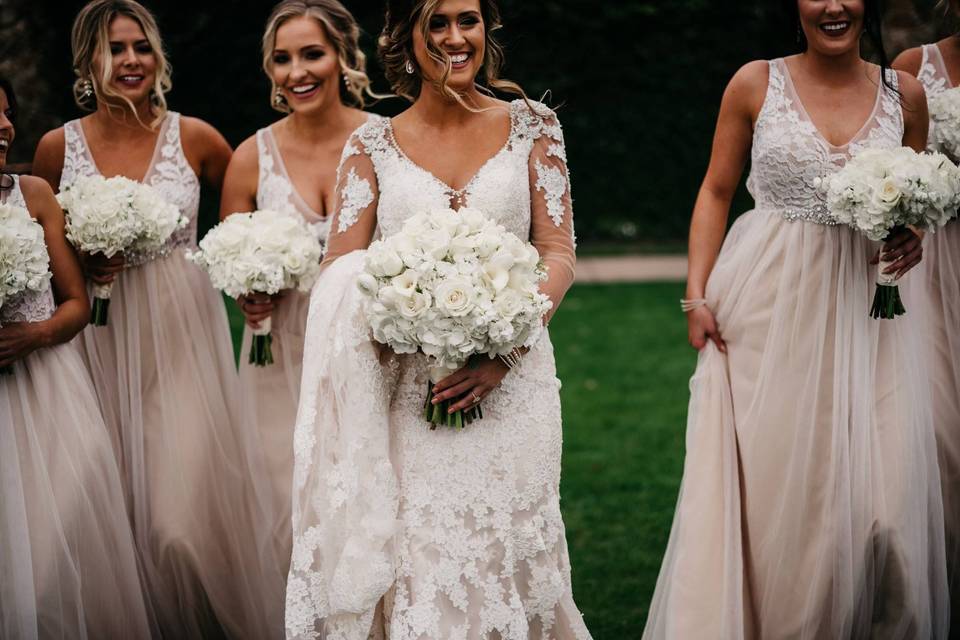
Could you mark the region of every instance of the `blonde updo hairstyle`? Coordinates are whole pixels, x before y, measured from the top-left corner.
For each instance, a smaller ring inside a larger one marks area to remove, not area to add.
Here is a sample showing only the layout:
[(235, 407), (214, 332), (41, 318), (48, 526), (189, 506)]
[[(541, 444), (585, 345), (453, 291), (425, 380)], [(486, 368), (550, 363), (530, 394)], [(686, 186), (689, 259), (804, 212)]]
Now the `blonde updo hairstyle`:
[(95, 111), (101, 101), (111, 107), (118, 101), (124, 101), (139, 121), (134, 103), (109, 87), (113, 73), (109, 34), (110, 25), (117, 16), (125, 16), (138, 23), (150, 45), (157, 62), (154, 84), (151, 90), (151, 112), (154, 117), (149, 123), (140, 123), (153, 130), (164, 120), (168, 110), (165, 95), (172, 87), (171, 67), (163, 50), (162, 42), (156, 21), (150, 11), (134, 0), (94, 0), (84, 6), (75, 18), (71, 32), (71, 43), (74, 71), (77, 76), (73, 89), (76, 104), (83, 110)]
[(278, 89), (272, 77), (273, 54), (276, 44), (277, 31), (286, 21), (300, 17), (314, 18), (321, 26), (336, 52), (344, 79), (341, 95), (342, 102), (362, 108), (366, 106), (365, 96), (378, 97), (370, 88), (371, 83), (366, 71), (366, 56), (359, 46), (360, 28), (352, 14), (337, 0), (284, 0), (276, 5), (268, 20), (262, 41), (263, 68), (271, 83), (271, 106), (280, 112), (291, 113), (285, 102), (277, 102), (273, 99)]
[[(447, 85), (452, 69), (452, 64), (449, 56), (433, 43), (430, 33), (430, 20), (443, 0), (388, 0), (384, 28), (378, 40), (378, 53), (384, 68), (386, 77), (395, 93), (412, 102), (419, 96), (424, 80), (416, 62), (413, 49), (413, 35), (415, 28), (422, 34), (429, 57), (444, 68), (439, 79), (429, 81), (440, 94), (457, 101), (470, 110), (475, 110), (474, 106), (465, 104), (462, 96)], [(504, 52), (494, 33), (502, 27), (501, 14), (496, 0), (480, 0), (481, 13), (485, 29), (485, 54), (481, 72), (483, 83), (477, 85), (478, 89), (489, 95), (495, 89), (521, 97), (531, 106), (524, 91), (518, 84), (499, 77), (504, 61)], [(415, 73), (408, 73), (406, 68), (409, 61), (415, 69)]]

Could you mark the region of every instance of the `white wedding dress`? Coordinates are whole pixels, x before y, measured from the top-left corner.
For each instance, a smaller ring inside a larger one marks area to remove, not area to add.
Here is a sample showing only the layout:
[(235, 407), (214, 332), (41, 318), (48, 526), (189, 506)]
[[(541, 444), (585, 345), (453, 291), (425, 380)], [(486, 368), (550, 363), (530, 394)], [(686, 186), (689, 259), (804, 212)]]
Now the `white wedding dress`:
[(539, 105), (537, 115), (520, 100), (510, 104), (511, 133), (504, 147), (483, 166), (463, 190), (455, 191), (412, 162), (397, 145), (389, 119), (368, 122), (354, 133), (345, 148), (339, 176), (338, 201), (324, 273), (313, 290), (308, 318), (303, 379), (294, 443), (295, 451), (293, 521), (294, 548), (287, 592), (287, 633), (289, 638), (487, 639), (582, 639), (590, 636), (572, 598), (569, 560), (559, 500), (562, 437), (560, 403), (552, 346), (546, 330), (524, 359), (483, 402), (484, 418), (460, 431), (429, 428), (421, 413), (428, 382), (426, 362), (422, 355), (380, 359), (361, 312), (355, 278), (367, 246), (372, 238), (395, 234), (408, 217), (419, 211), (464, 205), (483, 210), (515, 234), (536, 244), (551, 272), (543, 289), (557, 304), (572, 281), (574, 257), (573, 222), (562, 134), (554, 113)]

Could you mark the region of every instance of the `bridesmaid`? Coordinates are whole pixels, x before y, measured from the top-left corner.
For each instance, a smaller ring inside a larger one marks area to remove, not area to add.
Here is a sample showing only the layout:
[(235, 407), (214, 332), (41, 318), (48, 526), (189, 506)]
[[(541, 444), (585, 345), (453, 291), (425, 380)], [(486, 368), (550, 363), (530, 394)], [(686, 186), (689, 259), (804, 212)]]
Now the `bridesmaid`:
[[(364, 94), (372, 96), (365, 70), (365, 56), (359, 46), (359, 28), (353, 17), (338, 0), (285, 0), (277, 5), (270, 16), (263, 39), (263, 66), (272, 84), (271, 105), (277, 110), (288, 115), (242, 142), (231, 160), (224, 182), (220, 216), (262, 209), (285, 211), (304, 218), (322, 243), (326, 242), (340, 156), (349, 134), (373, 116), (363, 112)], [(237, 300), (246, 319), (240, 362), (240, 378), (248, 415), (254, 416), (260, 435), (277, 507), (274, 536), (285, 571), (291, 550), (291, 495), (293, 460), (293, 429), (297, 409), (309, 295), (290, 290), (274, 296), (259, 294)], [(252, 338), (251, 330), (270, 317), (274, 364), (255, 368), (247, 359)]]
[(45, 135), (36, 152), (34, 171), (59, 190), (84, 174), (121, 175), (154, 186), (191, 221), (157, 255), (128, 255), (105, 261), (101, 255), (82, 256), (88, 279), (98, 283), (116, 279), (107, 327), (88, 327), (80, 339), (121, 466), (133, 530), (150, 594), (164, 637), (184, 638), (230, 637), (265, 639), (282, 635), (283, 576), (269, 538), (273, 517), (255, 435), (242, 419), (230, 335), (222, 301), (203, 272), (185, 260), (184, 250), (195, 246), (200, 179), (219, 190), (232, 151), (224, 140), (209, 124), (167, 110), (164, 94), (170, 87), (170, 72), (153, 15), (133, 0), (93, 0), (80, 11), (72, 29), (77, 104), (94, 112)]
[[(947, 568), (951, 597), (951, 618), (960, 635), (960, 335), (957, 331), (960, 326), (960, 224), (955, 218), (945, 228), (930, 236), (926, 244), (924, 261), (923, 294), (926, 299), (927, 343), (931, 347), (929, 371), (931, 378), (932, 404), (938, 447), (941, 486), (943, 493), (947, 554)], [(956, 87), (955, 79), (960, 78), (960, 32), (934, 43), (905, 51), (895, 60), (893, 67), (907, 72), (919, 78), (929, 98)], [(956, 18), (960, 18), (960, 0), (950, 0), (945, 7)]]
[[(887, 69), (880, 32), (882, 3), (877, 0), (789, 0), (788, 6), (804, 49), (796, 56), (747, 64), (732, 78), (721, 103), (712, 157), (692, 215), (686, 310), (690, 343), (701, 352), (691, 384), (684, 475), (673, 526), (644, 634), (644, 639), (849, 638), (946, 638), (949, 612), (943, 542), (943, 514), (919, 326), (912, 315), (890, 322), (869, 318), (878, 249), (894, 262), (887, 271), (903, 276), (921, 261), (920, 238), (904, 229), (882, 247), (831, 218), (817, 181), (863, 150), (926, 146), (928, 122), (923, 89), (914, 77)], [(752, 162), (747, 183), (757, 208), (739, 217), (724, 238), (730, 204), (748, 157)], [(880, 67), (860, 57), (861, 35), (880, 53)]]
[[(29, 292), (5, 301), (0, 311), (0, 367), (12, 366), (13, 374), (0, 376), (0, 564), (4, 573), (0, 597), (0, 637), (9, 640), (45, 638), (149, 638), (155, 630), (143, 598), (132, 535), (125, 509), (119, 473), (88, 372), (74, 347), (66, 343), (86, 325), (89, 307), (80, 266), (65, 236), (63, 215), (48, 184), (38, 178), (0, 173), (0, 203), (26, 209), (43, 228), (53, 279), (42, 293)], [(13, 133), (17, 103), (9, 81), (0, 77), (0, 170), (5, 164)]]

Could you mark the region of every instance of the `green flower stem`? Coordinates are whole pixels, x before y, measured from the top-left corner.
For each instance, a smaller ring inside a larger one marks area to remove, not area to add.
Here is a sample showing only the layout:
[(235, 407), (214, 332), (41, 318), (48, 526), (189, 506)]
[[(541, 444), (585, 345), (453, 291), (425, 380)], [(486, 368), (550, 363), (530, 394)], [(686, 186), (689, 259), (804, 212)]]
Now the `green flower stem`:
[(876, 290), (871, 309), (871, 316), (875, 319), (893, 319), (897, 316), (905, 314), (906, 311), (901, 298), (898, 285), (884, 285), (878, 284)]
[(434, 430), (440, 425), (459, 430), (477, 420), (483, 419), (482, 408), (477, 404), (465, 410), (458, 410), (450, 414), (448, 409), (462, 399), (456, 398), (442, 401), (436, 404), (432, 403), (434, 382), (428, 384), (426, 397), (424, 405), (424, 419), (431, 425), (430, 430)]
[(106, 326), (108, 323), (108, 312), (110, 301), (110, 299), (100, 298), (94, 297), (92, 305), (90, 323), (95, 326)]
[(251, 348), (249, 356), (249, 363), (255, 366), (261, 367), (273, 364), (274, 360), (272, 352), (272, 334), (254, 335), (252, 338)]

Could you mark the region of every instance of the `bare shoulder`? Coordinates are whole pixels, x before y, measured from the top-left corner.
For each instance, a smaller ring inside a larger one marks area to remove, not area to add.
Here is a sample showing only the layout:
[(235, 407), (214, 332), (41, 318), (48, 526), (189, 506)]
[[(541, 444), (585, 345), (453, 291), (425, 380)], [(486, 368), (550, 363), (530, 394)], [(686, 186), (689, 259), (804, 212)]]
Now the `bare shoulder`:
[(47, 180), (58, 179), (63, 167), (66, 144), (64, 127), (60, 127), (44, 134), (39, 141), (34, 155), (33, 166), (33, 173)]
[(766, 96), (771, 64), (765, 60), (756, 60), (748, 63), (739, 68), (729, 82), (724, 93), (724, 101), (729, 108), (756, 116), (760, 111)]
[(922, 47), (915, 47), (906, 50), (899, 54), (894, 60), (892, 64), (892, 68), (899, 71), (903, 71), (912, 76), (916, 77), (919, 73), (922, 62), (923, 54)]
[(43, 222), (48, 216), (59, 214), (60, 210), (51, 187), (45, 179), (30, 175), (19, 176), (20, 189), (31, 215)]
[(918, 101), (925, 103), (926, 99), (925, 91), (921, 82), (913, 75), (906, 71), (900, 70), (896, 70), (897, 75), (898, 87), (906, 104), (913, 104)]
[(225, 139), (217, 129), (205, 121), (199, 118), (187, 116), (181, 116), (181, 137), (185, 146), (200, 147), (200, 148), (215, 147), (227, 144)]
[(256, 176), (259, 169), (259, 153), (256, 133), (245, 139), (234, 151), (229, 164), (229, 172)]

